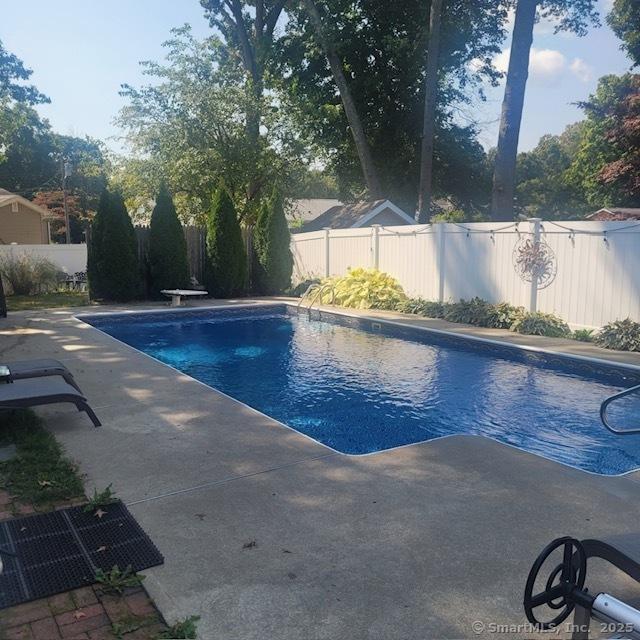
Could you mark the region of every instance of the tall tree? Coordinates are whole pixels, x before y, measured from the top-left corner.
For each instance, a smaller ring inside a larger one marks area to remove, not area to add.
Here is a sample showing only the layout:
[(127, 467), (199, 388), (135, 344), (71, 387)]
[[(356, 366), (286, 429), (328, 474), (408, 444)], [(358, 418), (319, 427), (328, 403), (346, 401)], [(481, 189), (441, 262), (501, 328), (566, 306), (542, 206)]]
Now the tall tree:
[(514, 205), (517, 151), (525, 93), (536, 12), (538, 0), (517, 0), (509, 63), (501, 116), (493, 180), (491, 211), (493, 220), (511, 220), (514, 216)]
[(273, 44), (274, 30), (288, 0), (201, 0), (201, 4), (212, 27), (216, 28), (222, 35), (228, 52), (232, 58), (238, 57), (247, 76), (255, 103), (247, 113), (246, 123), (249, 136), (252, 142), (256, 143), (260, 137), (261, 114), (260, 103), (263, 97), (265, 86), (265, 69)]
[[(422, 132), (430, 3), (423, 0), (383, 1), (317, 0), (316, 5), (322, 8), (322, 24), (340, 60), (368, 142), (384, 195), (406, 210), (416, 211), (420, 169), (420, 143)], [(483, 200), (486, 206), (490, 191), (490, 179), (487, 175), (484, 152), (477, 140), (472, 118), (464, 119), (466, 106), (474, 93), (481, 90), (484, 80), (496, 81), (500, 74), (490, 65), (503, 40), (506, 8), (493, 0), (447, 0), (447, 11), (442, 14), (438, 94), (434, 142), (433, 195), (438, 198), (446, 195), (456, 200), (456, 206), (467, 207), (471, 200)], [(324, 50), (305, 3), (292, 4), (283, 34), (279, 39), (275, 68), (270, 78), (291, 117), (299, 136), (336, 178), (341, 197), (347, 200), (359, 199), (366, 188), (359, 156), (341, 98)]]
[(256, 260), (255, 279), (258, 292), (265, 295), (273, 295), (281, 293), (290, 286), (293, 266), (293, 259), (290, 247), (290, 233), (284, 211), (283, 200), (280, 192), (276, 187), (269, 201), (264, 203), (254, 229), (254, 248)]
[(129, 101), (119, 115), (119, 123), (126, 131), (133, 155), (119, 161), (115, 173), (116, 180), (122, 187), (131, 210), (136, 217), (149, 219), (148, 201), (153, 200), (158, 183), (164, 179), (173, 195), (177, 211), (183, 223), (204, 223), (205, 213), (210, 207), (211, 195), (219, 181), (224, 182), (237, 210), (242, 224), (252, 224), (257, 216), (261, 199), (268, 196), (274, 180), (286, 184), (294, 180), (304, 163), (307, 152), (287, 124), (287, 113), (276, 104), (271, 94), (262, 101), (260, 136), (257, 145), (250, 140), (245, 123), (254, 104), (244, 76), (230, 68), (228, 47), (215, 38), (197, 41), (188, 26), (172, 30), (172, 39), (166, 43), (166, 63), (144, 62), (145, 73), (153, 82), (139, 88), (125, 85), (121, 93)]
[(530, 54), (537, 11), (541, 17), (550, 17), (557, 20), (556, 31), (571, 31), (579, 35), (585, 35), (588, 22), (598, 23), (598, 15), (595, 9), (596, 0), (516, 0), (515, 11), (515, 19), (500, 124), (494, 171), (491, 210), (492, 218), (496, 220), (510, 220), (514, 218), (514, 201), (516, 178), (516, 163), (519, 137), (528, 72)]
[(593, 208), (597, 209), (603, 206), (617, 206), (640, 207), (640, 201), (640, 105), (640, 74), (626, 74), (622, 76), (607, 75), (600, 79), (596, 91), (587, 102), (580, 104), (588, 116), (584, 122), (580, 143), (567, 174), (567, 179), (583, 193)]
[(438, 80), (438, 62), (440, 46), (440, 28), (442, 8), (442, 0), (431, 0), (429, 33), (425, 82), (425, 93), (423, 123), (423, 132), (421, 150), (421, 160), (420, 181), (416, 214), (417, 221), (423, 223), (427, 221), (430, 212), (433, 168), (433, 150), (435, 126), (437, 92)]
[(148, 256), (151, 293), (155, 296), (161, 297), (161, 290), (166, 289), (175, 289), (186, 288), (189, 283), (189, 267), (187, 257), (187, 246), (182, 227), (178, 219), (175, 207), (170, 194), (165, 185), (161, 184), (155, 203), (150, 223)]
[(547, 219), (579, 219), (591, 210), (583, 189), (570, 178), (569, 170), (581, 146), (586, 122), (582, 121), (568, 126), (561, 135), (544, 135), (533, 150), (518, 153), (517, 168), (517, 213), (523, 213), (530, 217), (543, 217)]
[(205, 284), (210, 295), (217, 298), (227, 298), (242, 294), (245, 290), (247, 273), (247, 259), (239, 223), (233, 203), (225, 188), (220, 186), (213, 196), (210, 210), (207, 219), (205, 278)]
[(101, 197), (96, 215), (93, 221), (91, 232), (91, 242), (88, 254), (88, 278), (91, 298), (112, 301), (130, 301), (140, 294), (140, 274), (138, 261), (137, 244), (133, 227), (121, 194), (117, 192), (110, 193), (105, 189)]
[(338, 88), (346, 116), (359, 158), (364, 178), (370, 197), (376, 200), (382, 196), (382, 189), (378, 173), (359, 113), (351, 93), (340, 58), (332, 41), (325, 28), (320, 10), (316, 4), (317, 0), (304, 0), (304, 4), (308, 12), (330, 66), (334, 80)]
[(611, 11), (607, 17), (607, 21), (616, 35), (623, 41), (622, 47), (633, 61), (634, 66), (640, 65), (640, 2), (637, 0), (614, 0)]
[(17, 57), (6, 50), (0, 39), (0, 162), (3, 160), (4, 152), (8, 146), (12, 135), (17, 127), (22, 125), (27, 118), (32, 120), (37, 117), (31, 106), (50, 102), (49, 98), (38, 91), (36, 87), (24, 83), (32, 76), (32, 71), (24, 66), (23, 62)]

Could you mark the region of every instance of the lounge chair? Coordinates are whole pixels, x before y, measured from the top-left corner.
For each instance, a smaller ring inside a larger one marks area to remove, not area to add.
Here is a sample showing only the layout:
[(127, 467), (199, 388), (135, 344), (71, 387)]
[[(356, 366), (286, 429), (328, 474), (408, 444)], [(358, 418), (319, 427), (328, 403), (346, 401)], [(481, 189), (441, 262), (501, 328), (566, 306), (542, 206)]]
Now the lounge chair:
[(80, 411), (84, 411), (92, 421), (95, 427), (101, 426), (99, 419), (88, 404), (86, 398), (73, 386), (69, 384), (64, 380), (57, 377), (35, 377), (37, 378), (21, 379), (11, 383), (0, 383), (0, 409), (17, 409), (59, 403), (73, 403)]
[(36, 359), (31, 360), (8, 362), (0, 362), (8, 368), (10, 373), (10, 380), (17, 380), (50, 376), (62, 376), (66, 382), (75, 388), (78, 392), (82, 393), (72, 374), (63, 363), (54, 359)]

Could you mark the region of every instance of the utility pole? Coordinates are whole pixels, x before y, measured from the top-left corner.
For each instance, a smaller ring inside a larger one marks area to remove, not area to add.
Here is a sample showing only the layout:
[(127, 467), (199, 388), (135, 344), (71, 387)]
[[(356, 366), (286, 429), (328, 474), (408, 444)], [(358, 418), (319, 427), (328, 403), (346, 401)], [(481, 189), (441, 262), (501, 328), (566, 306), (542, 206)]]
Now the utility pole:
[(63, 196), (64, 217), (65, 221), (65, 230), (66, 244), (70, 244), (71, 242), (69, 213), (67, 199), (67, 180), (69, 172), (69, 166), (64, 154), (61, 157), (62, 180)]

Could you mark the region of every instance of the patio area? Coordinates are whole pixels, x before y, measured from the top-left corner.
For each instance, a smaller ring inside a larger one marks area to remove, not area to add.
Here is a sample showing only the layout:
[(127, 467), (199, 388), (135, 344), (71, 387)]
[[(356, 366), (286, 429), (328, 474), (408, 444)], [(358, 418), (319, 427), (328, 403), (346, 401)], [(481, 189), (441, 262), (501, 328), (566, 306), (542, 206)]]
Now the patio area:
[[(72, 309), (14, 313), (0, 324), (0, 355), (7, 360), (51, 356), (64, 362), (82, 381), (83, 390), (105, 426), (95, 430), (85, 416), (66, 406), (37, 411), (87, 476), (87, 488), (112, 486), (165, 556), (165, 565), (146, 571), (145, 586), (167, 621), (198, 614), (200, 638), (369, 639), (492, 637), (491, 625), (524, 625), (522, 598), (527, 571), (540, 550), (554, 537), (599, 538), (638, 533), (639, 471), (620, 477), (594, 476), (478, 436), (456, 436), (359, 458), (337, 454), (224, 395), (120, 343), (74, 318)], [(600, 350), (590, 345), (456, 325), (455, 330), (561, 350), (576, 349), (580, 355), (592, 356)], [(588, 584), (634, 603), (638, 586), (595, 562), (591, 565)], [(605, 354), (640, 366), (640, 354)], [(452, 327), (441, 321), (402, 319), (439, 328)], [(499, 635), (521, 637), (521, 631)]]

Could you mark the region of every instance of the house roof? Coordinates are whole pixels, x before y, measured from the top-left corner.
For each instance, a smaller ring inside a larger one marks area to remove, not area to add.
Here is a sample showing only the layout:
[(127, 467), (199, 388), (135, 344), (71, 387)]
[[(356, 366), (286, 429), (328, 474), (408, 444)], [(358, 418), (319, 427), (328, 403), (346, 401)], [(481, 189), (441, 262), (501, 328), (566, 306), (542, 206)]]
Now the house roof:
[(4, 189), (0, 188), (0, 208), (15, 202), (18, 202), (27, 208), (39, 213), (42, 217), (51, 215), (47, 209), (42, 207), (17, 194), (12, 193)]
[(609, 220), (614, 221), (619, 220), (640, 219), (640, 208), (618, 207), (605, 207), (585, 217), (591, 220)]
[(304, 223), (308, 222), (316, 218), (331, 208), (336, 206), (340, 206), (343, 204), (340, 200), (324, 198), (317, 198), (313, 199), (299, 199), (293, 200), (288, 212), (287, 217), (290, 221), (300, 221)]
[(390, 209), (404, 224), (415, 224), (414, 219), (390, 201), (382, 199), (373, 201), (366, 201), (353, 204), (334, 206), (316, 218), (303, 225), (300, 231), (305, 232), (321, 230), (325, 228), (355, 228), (363, 226), (371, 219), (383, 211)]

